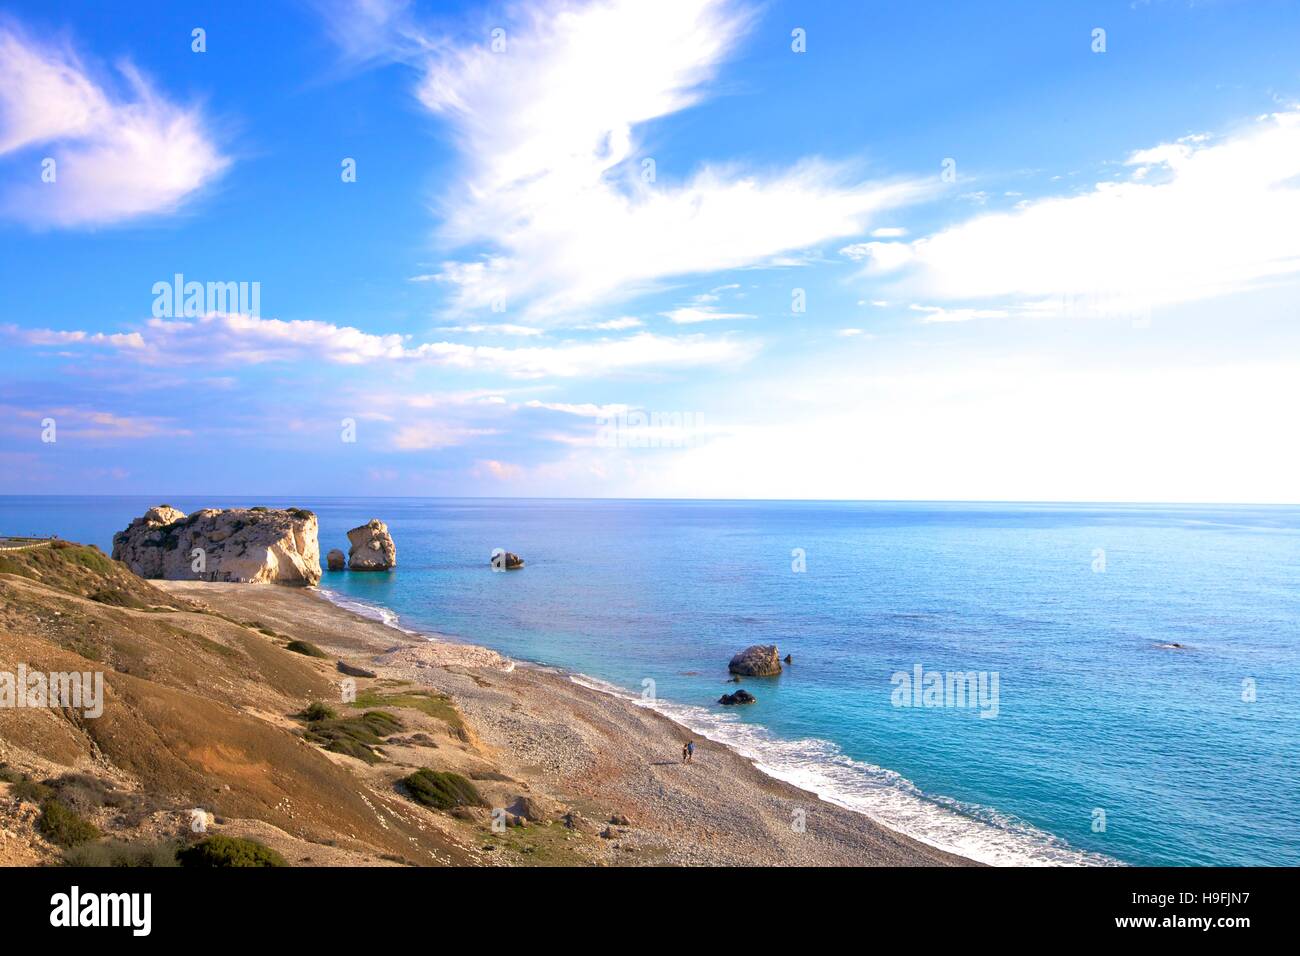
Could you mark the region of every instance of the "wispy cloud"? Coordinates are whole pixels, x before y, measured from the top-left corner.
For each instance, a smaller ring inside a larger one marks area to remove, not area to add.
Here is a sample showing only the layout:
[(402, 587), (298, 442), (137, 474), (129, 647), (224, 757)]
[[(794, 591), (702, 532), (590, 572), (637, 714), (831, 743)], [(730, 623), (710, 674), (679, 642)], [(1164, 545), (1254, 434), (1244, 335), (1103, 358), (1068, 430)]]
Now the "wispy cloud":
[(34, 442), (39, 440), (45, 419), (53, 420), (56, 437), (92, 440), (140, 439), (190, 435), (189, 429), (177, 425), (173, 420), (164, 417), (125, 415), (95, 407), (62, 405), (43, 408), (16, 406), (0, 406), (0, 416), (12, 423), (4, 430), (11, 435), (28, 437)]
[[(1300, 122), (1300, 108), (1262, 118), (1243, 131), (1218, 141), (1199, 135), (1136, 152), (1125, 161), (1131, 173), (1125, 181), (1100, 183), (1082, 195), (1022, 202), (1014, 212), (985, 214), (911, 243), (875, 242), (846, 247), (845, 256), (866, 259), (869, 277), (897, 277), (900, 288), (918, 298), (970, 304), (1004, 304), (1026, 314), (1135, 312), (1228, 294), (1300, 275)], [(931, 310), (930, 322), (976, 317), (978, 312)]]
[[(70, 46), (44, 45), (33, 40), (12, 22), (0, 22), (0, 158), (21, 152), (30, 160), (23, 175), (7, 177), (16, 183), (0, 194), (0, 211), (35, 225), (66, 227), (116, 223), (149, 214), (172, 212), (230, 164), (213, 143), (198, 109), (178, 106), (163, 98), (128, 61), (117, 65), (128, 91), (122, 97), (94, 80)], [(42, 158), (54, 159), (53, 181), (42, 181)]]
[(754, 315), (745, 313), (723, 312), (712, 306), (702, 305), (680, 307), (662, 314), (675, 324), (695, 324), (713, 321), (754, 319)]
[[(461, 181), (442, 196), (443, 241), (475, 250), (445, 263), (436, 277), (452, 290), (453, 307), (466, 311), (503, 303), (536, 320), (645, 292), (667, 278), (768, 264), (829, 239), (862, 234), (876, 213), (914, 200), (930, 189), (914, 182), (865, 182), (846, 166), (810, 158), (782, 170), (761, 173), (726, 164), (705, 165), (685, 172), (660, 167), (653, 177), (635, 134), (640, 125), (678, 112), (698, 102), (755, 17), (755, 8), (733, 0), (592, 0), (580, 3), (543, 0), (516, 8), (495, 51), (486, 30), (475, 42), (453, 44), (419, 33), (402, 6), (364, 3), (363, 33), (389, 25), (388, 56), (424, 62), (418, 97), (427, 108), (449, 122), (462, 160)], [(357, 54), (355, 37), (343, 44), (352, 56), (370, 57), (379, 39), (371, 34), (366, 54)], [(336, 11), (326, 19), (341, 30), (348, 22)]]
[(190, 320), (150, 319), (141, 331), (104, 336), (76, 331), (0, 327), (0, 331), (19, 341), (35, 345), (55, 343), (107, 346), (144, 364), (252, 365), (273, 362), (300, 363), (307, 358), (343, 365), (360, 365), (384, 361), (428, 364), (448, 368), (496, 373), (518, 378), (599, 376), (624, 372), (736, 364), (748, 360), (757, 350), (757, 344), (726, 336), (710, 337), (699, 335), (665, 336), (644, 332), (622, 338), (567, 342), (553, 346), (512, 348), (445, 342), (411, 343), (408, 335), (367, 333), (356, 328), (309, 320), (288, 321), (235, 314), (214, 313)]

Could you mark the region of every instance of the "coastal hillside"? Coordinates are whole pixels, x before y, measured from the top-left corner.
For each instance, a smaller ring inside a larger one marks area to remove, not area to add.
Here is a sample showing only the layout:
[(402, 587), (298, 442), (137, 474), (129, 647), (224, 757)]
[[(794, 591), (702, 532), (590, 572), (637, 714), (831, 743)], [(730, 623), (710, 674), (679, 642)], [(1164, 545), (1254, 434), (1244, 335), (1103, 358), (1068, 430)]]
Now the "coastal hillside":
[[(97, 858), (92, 850), (145, 860), (216, 833), (255, 839), (294, 864), (464, 863), (469, 857), (426, 810), (389, 786), (373, 786), (353, 768), (367, 763), (329, 751), (305, 737), (312, 725), (296, 718), (315, 703), (339, 701), (341, 678), (335, 664), (291, 649), (292, 635), (213, 613), (199, 603), (164, 593), (93, 548), (58, 542), (0, 555), (0, 673), (103, 673), (102, 715), (46, 706), (4, 706), (0, 718), (0, 864), (48, 864)], [(62, 833), (46, 822), (51, 799), (87, 825), (77, 832), (99, 834), (89, 841)], [(450, 746), (461, 743), (444, 722), (440, 735)], [(411, 723), (395, 710), (395, 725)]]

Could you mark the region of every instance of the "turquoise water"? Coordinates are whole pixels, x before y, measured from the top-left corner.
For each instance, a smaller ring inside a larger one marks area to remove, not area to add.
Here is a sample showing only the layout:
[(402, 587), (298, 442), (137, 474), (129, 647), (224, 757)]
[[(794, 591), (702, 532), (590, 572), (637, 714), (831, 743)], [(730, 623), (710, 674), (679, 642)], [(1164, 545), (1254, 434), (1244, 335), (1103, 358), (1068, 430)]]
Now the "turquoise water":
[[(1300, 508), (1284, 507), (411, 499), (218, 501), (171, 498), (181, 510), (234, 504), (310, 507), (321, 516), (321, 552), (346, 545), (345, 530), (375, 516), (389, 523), (398, 548), (399, 569), (389, 574), (327, 573), (321, 585), (337, 599), (394, 612), (401, 627), (462, 637), (522, 659), (564, 667), (596, 687), (639, 696), (652, 686), (654, 705), (706, 735), (730, 742), (770, 771), (931, 841), (992, 862), (1120, 862), (1134, 864), (1300, 864)], [(110, 548), (111, 536), (154, 501), (118, 498), (0, 498), (0, 533), (53, 533)], [(992, 706), (895, 707), (895, 673), (928, 670), (997, 676), (996, 717)], [(717, 706), (731, 653), (755, 642), (775, 643), (796, 662), (780, 678), (745, 681), (759, 703), (739, 710)], [(487, 559), (495, 546), (515, 551), (528, 562), (522, 572), (492, 573)], [(806, 571), (792, 570), (793, 550), (804, 549)]]

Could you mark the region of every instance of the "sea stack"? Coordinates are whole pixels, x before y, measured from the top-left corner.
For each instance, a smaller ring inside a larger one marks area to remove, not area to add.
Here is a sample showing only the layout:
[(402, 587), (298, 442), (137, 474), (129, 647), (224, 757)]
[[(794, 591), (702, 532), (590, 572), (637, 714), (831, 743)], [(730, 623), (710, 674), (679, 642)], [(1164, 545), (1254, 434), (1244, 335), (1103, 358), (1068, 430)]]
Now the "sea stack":
[(752, 645), (734, 656), (729, 663), (729, 673), (745, 676), (774, 676), (783, 672), (777, 646), (773, 645)]
[(331, 571), (340, 571), (345, 569), (346, 565), (346, 557), (342, 551), (338, 549), (331, 549), (327, 556), (327, 568)]
[(150, 509), (114, 537), (112, 558), (122, 561), (136, 574), (144, 578), (314, 586), (321, 579), (317, 515), (302, 509), (204, 509), (189, 515), (165, 504)]
[(350, 544), (348, 567), (350, 571), (386, 571), (396, 567), (396, 549), (386, 524), (377, 519), (371, 519), (368, 523), (348, 531), (348, 537)]

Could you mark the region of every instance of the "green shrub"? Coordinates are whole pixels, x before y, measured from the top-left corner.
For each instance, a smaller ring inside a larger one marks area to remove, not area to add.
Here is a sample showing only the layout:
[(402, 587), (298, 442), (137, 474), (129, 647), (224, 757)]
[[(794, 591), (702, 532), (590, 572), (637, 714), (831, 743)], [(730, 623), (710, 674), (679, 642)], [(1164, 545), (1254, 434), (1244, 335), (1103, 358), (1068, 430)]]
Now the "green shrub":
[(41, 815), (37, 822), (38, 829), (49, 841), (65, 847), (74, 847), (98, 838), (101, 834), (98, 828), (77, 814), (54, 797), (45, 802)]
[(26, 777), (13, 784), (13, 794), (22, 801), (39, 805), (54, 795), (54, 791), (50, 787)]
[(487, 805), (473, 784), (463, 776), (450, 772), (436, 771), (426, 768), (417, 771), (401, 781), (414, 800), (426, 806), (441, 810), (449, 810), (459, 806), (483, 806)]
[(177, 858), (181, 866), (199, 868), (232, 867), (284, 867), (289, 865), (278, 852), (255, 841), (215, 834), (179, 851)]
[(253, 512), (263, 513), (269, 511), (269, 508), (265, 506), (255, 506), (250, 509)]
[(337, 714), (333, 709), (321, 702), (317, 701), (309, 705), (300, 715), (301, 718), (309, 722), (314, 722), (332, 720), (337, 718)]
[(373, 748), (382, 743), (382, 738), (402, 730), (402, 725), (396, 718), (384, 711), (372, 710), (358, 716), (334, 719), (324, 719), (310, 723), (305, 735), (307, 739), (329, 751), (348, 755), (372, 764), (380, 762), (382, 758)]
[(180, 865), (177, 857), (178, 843), (172, 842), (134, 844), (113, 840), (100, 843), (87, 843), (65, 850), (63, 856), (65, 865), (76, 867), (110, 868), (127, 867), (140, 867), (155, 868), (176, 867)]
[(318, 647), (308, 642), (299, 640), (293, 640), (286, 645), (287, 649), (294, 652), (308, 656), (318, 658), (325, 658), (329, 656)]

